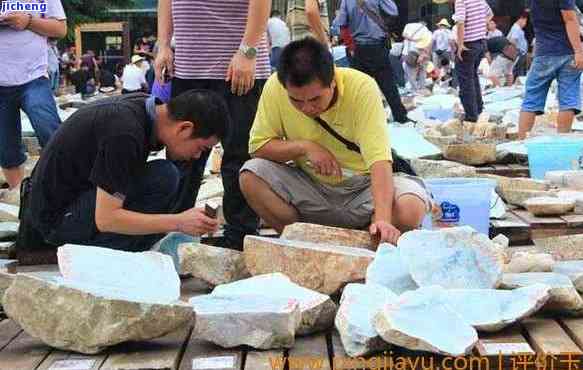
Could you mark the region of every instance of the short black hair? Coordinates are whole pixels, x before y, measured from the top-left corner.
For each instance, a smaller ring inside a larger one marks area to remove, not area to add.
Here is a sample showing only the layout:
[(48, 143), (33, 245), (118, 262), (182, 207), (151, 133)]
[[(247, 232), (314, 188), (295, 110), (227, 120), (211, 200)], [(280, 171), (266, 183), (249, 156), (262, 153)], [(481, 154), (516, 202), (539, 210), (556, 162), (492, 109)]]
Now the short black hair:
[(309, 84), (318, 79), (324, 86), (329, 87), (334, 79), (334, 64), (332, 55), (324, 45), (312, 37), (306, 37), (304, 39), (292, 42), (285, 47), (281, 54), (279, 66), (277, 68), (277, 75), (279, 80), (285, 87), (288, 83), (294, 86), (301, 87)]
[(281, 16), (281, 12), (278, 10), (273, 10), (271, 13), (270, 17), (279, 17)]
[(230, 121), (230, 117), (227, 105), (223, 97), (212, 91), (201, 89), (193, 89), (185, 92), (173, 98), (168, 102), (167, 106), (170, 117), (174, 120), (181, 121), (188, 121), (193, 122), (196, 126), (194, 133), (193, 138), (208, 138), (212, 136), (223, 138)]

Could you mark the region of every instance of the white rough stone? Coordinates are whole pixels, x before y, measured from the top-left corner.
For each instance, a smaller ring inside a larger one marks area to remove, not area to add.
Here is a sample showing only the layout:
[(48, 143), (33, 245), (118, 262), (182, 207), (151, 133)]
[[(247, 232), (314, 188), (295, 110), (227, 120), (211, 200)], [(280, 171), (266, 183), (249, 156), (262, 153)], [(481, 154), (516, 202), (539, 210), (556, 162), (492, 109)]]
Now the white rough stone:
[(337, 309), (336, 305), (329, 296), (317, 292), (300, 286), (292, 282), (286, 275), (279, 273), (261, 275), (231, 283), (217, 286), (213, 291), (211, 295), (224, 296), (251, 295), (258, 295), (275, 298), (298, 300), (301, 313), (301, 321), (296, 333), (302, 335), (309, 334), (330, 328), (334, 324), (334, 319)]
[(149, 303), (167, 303), (177, 301), (180, 296), (180, 282), (171, 257), (155, 252), (132, 253), (97, 247), (68, 244), (59, 248), (57, 253), (60, 272), (67, 285), (97, 295), (101, 294), (103, 289), (107, 289), (110, 298)]
[(189, 302), (194, 308), (197, 320), (193, 332), (193, 336), (216, 344), (225, 348), (229, 348), (246, 345), (259, 349), (290, 348), (294, 346), (296, 329), (300, 321), (300, 313), (299, 302), (294, 300), (253, 295), (247, 296), (230, 296), (206, 295), (192, 298)]
[(576, 171), (550, 171), (546, 172), (545, 176), (545, 180), (549, 181), (551, 184), (559, 187), (568, 188), (579, 190), (583, 190), (583, 171), (578, 170)]
[(502, 268), (505, 258), (500, 246), (489, 240), (487, 236), (478, 233), (470, 227), (459, 227), (437, 231), (416, 230), (406, 233), (399, 239), (398, 246), (402, 257), (409, 269), (414, 281), (421, 287), (437, 285), (450, 289), (460, 288), (477, 289), (491, 289), (497, 287), (502, 276)]
[(478, 340), (477, 331), (470, 325), (444, 301), (445, 289), (436, 286), (432, 286), (405, 293), (401, 295), (396, 303), (386, 304), (375, 316), (373, 324), (377, 332), (387, 342), (413, 350), (427, 351), (450, 356), (459, 356), (471, 353)]
[(407, 291), (419, 288), (412, 278), (408, 268), (402, 259), (398, 248), (389, 244), (381, 244), (378, 249), (374, 260), (369, 266), (367, 270), (366, 279), (366, 284), (376, 284), (387, 288), (391, 291), (397, 294), (401, 294)]
[(575, 260), (571, 261), (564, 261), (556, 262), (553, 267), (553, 272), (565, 275), (569, 277), (578, 292), (583, 293), (583, 260)]
[(371, 353), (389, 349), (390, 345), (381, 338), (373, 326), (373, 320), (376, 314), (381, 310), (384, 305), (396, 302), (398, 300), (398, 296), (387, 288), (374, 284), (348, 284), (343, 291), (339, 309), (335, 321), (335, 325), (339, 332), (344, 349), (349, 356), (353, 357), (364, 356)]
[[(26, 333), (56, 348), (90, 354), (97, 353), (110, 346), (129, 341), (142, 341), (163, 336), (187, 325), (194, 317), (192, 307), (184, 303), (176, 302), (167, 303), (134, 301), (135, 292), (127, 292), (127, 300), (119, 297), (123, 295), (120, 289), (101, 287), (90, 292), (78, 289), (75, 285), (61, 278), (44, 274), (27, 275), (19, 273), (4, 294), (3, 304), (6, 314), (23, 328)], [(147, 289), (152, 289), (156, 285), (148, 285)]]
[(4, 203), (0, 203), (0, 222), (18, 222), (19, 207), (14, 205)]
[(505, 199), (507, 203), (521, 207), (525, 207), (525, 202), (531, 198), (544, 197), (556, 197), (556, 193), (550, 191), (530, 190), (523, 190), (515, 189), (513, 190), (506, 190), (500, 195)]
[(417, 174), (419, 176), (423, 178), (437, 178), (460, 177), (476, 177), (476, 170), (474, 167), (461, 164), (457, 162), (441, 160), (431, 160), (415, 159), (411, 161), (411, 165)]
[(579, 234), (577, 235), (568, 235), (539, 239), (533, 239), (535, 246), (542, 252), (551, 254), (556, 261), (579, 260), (583, 259), (583, 234)]
[(523, 203), (527, 210), (532, 214), (536, 216), (558, 216), (566, 214), (574, 210), (575, 205), (575, 201), (568, 199), (556, 197), (535, 197), (527, 200)]
[(234, 250), (206, 245), (198, 243), (190, 243), (188, 244), (183, 244), (179, 247), (178, 252), (180, 263), (180, 270), (182, 274), (191, 274), (195, 278), (203, 280), (213, 286), (224, 284), (250, 277), (246, 267), (242, 252)]
[(541, 253), (518, 252), (513, 254), (509, 263), (504, 266), (504, 273), (515, 273), (538, 272), (552, 272), (555, 261), (551, 254)]
[(543, 310), (560, 313), (578, 316), (583, 314), (583, 300), (568, 277), (564, 275), (555, 273), (540, 273), (534, 272), (530, 273), (511, 274), (513, 273), (504, 274), (500, 288), (503, 289), (515, 289), (529, 286), (537, 284), (544, 284), (550, 287), (550, 298)]
[(0, 222), (0, 239), (7, 239), (12, 238), (16, 236), (18, 232), (19, 223), (15, 222)]
[(454, 289), (446, 291), (446, 298), (445, 302), (465, 320), (469, 324), (478, 330), (491, 332), (498, 331), (515, 322), (531, 315), (538, 311), (547, 302), (550, 297), (550, 287), (542, 284), (536, 284), (531, 286), (510, 291), (487, 289)]

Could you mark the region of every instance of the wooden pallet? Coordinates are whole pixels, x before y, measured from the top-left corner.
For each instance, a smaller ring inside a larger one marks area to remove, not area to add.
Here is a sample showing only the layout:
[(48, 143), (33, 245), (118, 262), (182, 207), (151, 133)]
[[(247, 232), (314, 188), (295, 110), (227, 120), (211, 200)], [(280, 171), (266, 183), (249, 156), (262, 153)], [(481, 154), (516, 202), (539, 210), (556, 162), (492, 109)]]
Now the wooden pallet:
[(525, 245), (532, 244), (532, 240), (565, 235), (583, 234), (583, 215), (577, 215), (573, 214), (557, 217), (538, 217), (534, 216), (525, 210), (516, 209), (508, 211), (505, 219), (501, 220), (491, 220), (490, 236), (493, 237), (499, 234), (503, 234), (509, 238), (511, 245)]

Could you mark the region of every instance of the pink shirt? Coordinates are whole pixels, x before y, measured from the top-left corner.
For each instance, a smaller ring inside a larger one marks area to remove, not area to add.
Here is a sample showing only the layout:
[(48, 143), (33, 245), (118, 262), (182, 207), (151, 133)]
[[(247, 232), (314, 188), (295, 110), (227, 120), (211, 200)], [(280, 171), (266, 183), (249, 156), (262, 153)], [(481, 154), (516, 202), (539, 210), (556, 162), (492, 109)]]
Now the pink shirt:
[(491, 9), (485, 0), (456, 0), (455, 5), (455, 13), (453, 17), (454, 21), (459, 22), (463, 22), (465, 27), (464, 42), (478, 41), (486, 38), (487, 30), (487, 23), (489, 18), (493, 16), (492, 10)]
[[(237, 52), (245, 31), (248, 10), (249, 0), (172, 0), (172, 8), (175, 42), (176, 40), (175, 65), (175, 75), (182, 79), (225, 79), (228, 67), (233, 55)], [(265, 35), (257, 47), (256, 79), (267, 79), (271, 72)]]

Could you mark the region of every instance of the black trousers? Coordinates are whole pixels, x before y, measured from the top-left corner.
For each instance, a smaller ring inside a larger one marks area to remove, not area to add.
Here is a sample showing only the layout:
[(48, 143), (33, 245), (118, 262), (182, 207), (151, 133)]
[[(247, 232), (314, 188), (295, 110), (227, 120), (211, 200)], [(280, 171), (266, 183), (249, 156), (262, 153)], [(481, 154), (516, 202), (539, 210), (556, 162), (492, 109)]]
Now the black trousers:
[[(225, 98), (231, 116), (226, 135), (222, 142), (224, 153), (222, 161), (221, 172), (224, 189), (223, 208), (226, 221), (225, 230), (226, 247), (242, 248), (244, 235), (257, 233), (259, 218), (247, 203), (240, 190), (239, 183), (239, 170), (246, 161), (250, 159), (248, 152), (249, 132), (253, 123), (259, 99), (266, 80), (256, 80), (254, 87), (249, 93), (243, 96), (238, 96), (231, 93), (229, 84), (222, 80), (187, 80), (174, 78), (172, 82), (172, 97), (176, 96), (190, 89), (206, 89), (214, 91)], [(206, 152), (197, 160), (188, 164), (180, 164), (183, 168), (183, 175), (180, 194), (174, 212), (179, 212), (192, 207), (198, 194), (207, 160), (210, 152)]]
[(465, 113), (464, 121), (477, 122), (478, 117), (483, 111), (483, 104), (481, 88), (479, 80), (478, 71), (479, 65), (485, 54), (485, 43), (483, 39), (478, 41), (466, 42), (465, 45), (468, 50), (465, 50), (462, 55), (463, 61), (456, 56), (456, 71), (459, 84), (459, 94)]
[(408, 121), (406, 109), (402, 103), (398, 90), (392, 67), (390, 61), (390, 51), (385, 42), (381, 44), (371, 44), (361, 45), (357, 44), (355, 50), (351, 66), (356, 69), (361, 71), (369, 75), (375, 79), (388, 102), (392, 112), (394, 120), (398, 122), (404, 122)]

